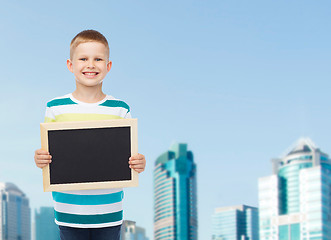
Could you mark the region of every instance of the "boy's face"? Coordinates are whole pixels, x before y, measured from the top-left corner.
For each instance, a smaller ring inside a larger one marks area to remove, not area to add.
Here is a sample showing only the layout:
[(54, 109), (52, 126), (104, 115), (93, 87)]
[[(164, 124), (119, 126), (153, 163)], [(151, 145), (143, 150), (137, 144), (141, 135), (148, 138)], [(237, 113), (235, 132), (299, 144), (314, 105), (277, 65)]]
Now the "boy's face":
[(78, 45), (74, 51), (72, 58), (67, 60), (67, 67), (75, 76), (76, 83), (88, 87), (93, 87), (101, 84), (106, 75), (111, 68), (112, 62), (108, 60), (108, 52), (106, 47), (104, 44), (97, 42), (86, 42)]

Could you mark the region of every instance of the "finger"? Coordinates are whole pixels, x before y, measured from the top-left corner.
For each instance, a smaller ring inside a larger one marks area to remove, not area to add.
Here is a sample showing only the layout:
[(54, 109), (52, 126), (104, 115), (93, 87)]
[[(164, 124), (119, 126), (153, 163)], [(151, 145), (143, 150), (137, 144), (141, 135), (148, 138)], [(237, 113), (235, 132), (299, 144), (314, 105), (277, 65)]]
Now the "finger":
[(37, 154), (36, 159), (44, 160), (48, 160), (52, 158), (52, 156), (50, 155), (38, 155)]
[(130, 168), (137, 169), (143, 169), (144, 167), (144, 165), (130, 165)]
[(35, 163), (38, 164), (39, 163), (44, 164), (48, 164), (52, 162), (52, 160), (50, 159), (35, 159)]
[(36, 154), (36, 156), (51, 156), (48, 152), (44, 152), (42, 153)]
[(139, 165), (129, 165), (130, 168), (135, 169), (141, 168), (145, 168), (145, 165), (141, 164)]
[(141, 164), (146, 165), (146, 162), (144, 161), (138, 160), (134, 160), (136, 161), (130, 161), (129, 163), (130, 165), (134, 165)]
[(145, 166), (144, 164), (130, 164), (129, 166), (133, 168), (141, 168)]
[(49, 152), (45, 150), (39, 149), (34, 152), (39, 155), (42, 154), (49, 155)]
[(143, 164), (146, 162), (142, 160), (130, 160), (129, 163), (130, 164), (134, 165), (137, 164)]

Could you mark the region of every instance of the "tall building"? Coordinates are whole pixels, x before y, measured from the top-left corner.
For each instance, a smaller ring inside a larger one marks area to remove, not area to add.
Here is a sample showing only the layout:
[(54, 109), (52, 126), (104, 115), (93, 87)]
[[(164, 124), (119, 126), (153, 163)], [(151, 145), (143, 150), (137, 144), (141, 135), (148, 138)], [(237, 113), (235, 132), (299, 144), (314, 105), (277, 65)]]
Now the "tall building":
[(298, 141), (293, 148), (287, 155), (279, 159), (273, 159), (273, 175), (259, 179), (259, 207), (260, 239), (263, 240), (271, 239), (292, 240), (331, 240), (331, 161), (327, 154), (320, 151), (310, 139), (304, 138)]
[(40, 207), (40, 209), (35, 211), (35, 240), (60, 240), (59, 229), (57, 225), (54, 220), (54, 208), (52, 207)]
[(0, 234), (2, 240), (30, 240), (31, 230), (30, 231), (31, 226), (29, 200), (26, 196), (17, 186), (12, 183), (0, 183), (0, 203), (1, 208), (0, 215)]
[(154, 239), (157, 240), (165, 239), (178, 240), (196, 240), (198, 236), (197, 198), (196, 173), (196, 166), (193, 160), (193, 154), (191, 151), (187, 151), (187, 144), (173, 144), (169, 150), (158, 157), (155, 163), (154, 174)]
[(244, 205), (235, 206), (225, 207), (215, 209), (215, 211), (212, 217), (212, 240), (259, 240), (259, 235), (258, 210), (256, 207), (252, 207)]
[(124, 220), (122, 225), (121, 232), (121, 240), (148, 240), (148, 237), (146, 237), (145, 229), (136, 225), (136, 224), (134, 221)]

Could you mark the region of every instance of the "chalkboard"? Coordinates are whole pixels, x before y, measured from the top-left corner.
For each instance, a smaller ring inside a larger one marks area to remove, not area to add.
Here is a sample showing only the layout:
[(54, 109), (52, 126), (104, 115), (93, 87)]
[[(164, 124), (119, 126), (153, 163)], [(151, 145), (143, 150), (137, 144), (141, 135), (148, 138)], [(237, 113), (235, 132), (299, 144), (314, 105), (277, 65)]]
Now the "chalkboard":
[(109, 120), (73, 122), (41, 123), (41, 129), (42, 149), (49, 151), (52, 156), (52, 163), (43, 169), (44, 191), (58, 191), (123, 187), (138, 186), (138, 176), (137, 172), (129, 168), (129, 157), (137, 153), (137, 119), (116, 119)]

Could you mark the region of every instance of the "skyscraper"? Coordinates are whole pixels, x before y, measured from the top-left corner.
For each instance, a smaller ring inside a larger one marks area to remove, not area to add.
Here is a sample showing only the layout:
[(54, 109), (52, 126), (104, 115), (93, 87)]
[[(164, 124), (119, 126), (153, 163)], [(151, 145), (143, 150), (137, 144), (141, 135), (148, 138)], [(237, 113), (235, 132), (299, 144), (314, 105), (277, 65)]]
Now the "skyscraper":
[(121, 240), (148, 240), (148, 239), (145, 234), (145, 229), (136, 225), (136, 224), (134, 221), (124, 220), (122, 225), (121, 232)]
[(12, 183), (0, 183), (0, 203), (1, 209), (0, 214), (0, 234), (2, 240), (30, 240), (31, 231), (29, 199), (25, 195), (17, 186)]
[(155, 163), (154, 174), (154, 239), (157, 240), (165, 239), (180, 240), (195, 240), (198, 238), (197, 203), (196, 170), (196, 166), (193, 160), (193, 154), (191, 151), (187, 151), (187, 144), (173, 144), (169, 150), (158, 157)]
[(327, 154), (320, 151), (310, 139), (304, 138), (299, 140), (291, 151), (285, 156), (279, 159), (273, 159), (273, 175), (259, 179), (259, 211), (260, 233), (260, 239), (303, 240), (331, 240), (331, 162)]
[(40, 207), (39, 211), (35, 211), (35, 236), (36, 236), (35, 240), (60, 240), (59, 229), (54, 219), (54, 208), (52, 207)]
[(212, 217), (212, 240), (258, 240), (259, 236), (258, 231), (259, 231), (258, 216), (258, 210), (256, 207), (252, 207), (244, 205), (235, 206), (225, 207), (215, 209), (215, 211)]

